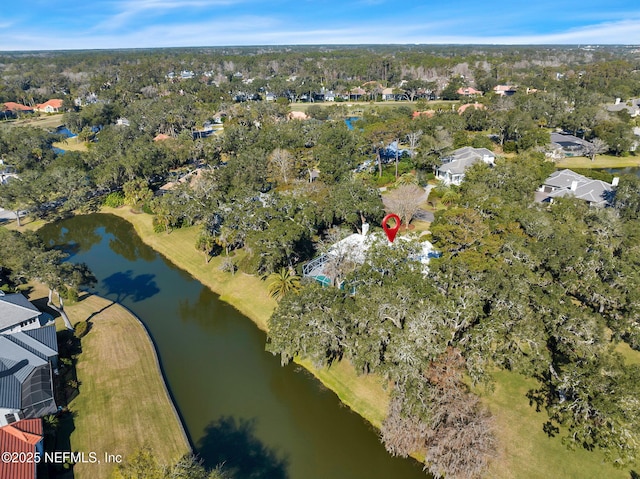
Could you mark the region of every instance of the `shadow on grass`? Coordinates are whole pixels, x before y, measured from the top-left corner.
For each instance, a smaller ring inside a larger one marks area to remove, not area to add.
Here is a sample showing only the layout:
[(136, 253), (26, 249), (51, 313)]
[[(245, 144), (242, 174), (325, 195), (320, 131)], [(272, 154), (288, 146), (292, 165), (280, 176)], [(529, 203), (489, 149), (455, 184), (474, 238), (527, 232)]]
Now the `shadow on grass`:
[(237, 419), (231, 416), (223, 416), (216, 421), (211, 422), (206, 428), (204, 437), (198, 442), (197, 451), (200, 457), (204, 460), (205, 465), (209, 470), (221, 464), (224, 472), (233, 479), (288, 479), (288, 461), (260, 441), (255, 435), (256, 419)]

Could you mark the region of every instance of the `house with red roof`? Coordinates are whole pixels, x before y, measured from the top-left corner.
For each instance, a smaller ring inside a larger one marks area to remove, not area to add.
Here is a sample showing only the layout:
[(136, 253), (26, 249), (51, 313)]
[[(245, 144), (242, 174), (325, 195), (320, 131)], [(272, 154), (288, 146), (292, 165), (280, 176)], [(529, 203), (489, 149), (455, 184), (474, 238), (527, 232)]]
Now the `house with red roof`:
[(471, 103), (465, 104), (460, 106), (457, 111), (460, 115), (464, 113), (468, 108), (472, 108), (476, 110), (481, 110), (486, 108), (485, 105), (476, 102), (472, 104)]
[[(0, 428), (0, 451), (15, 454), (19, 458), (35, 458), (37, 453), (41, 459), (44, 453), (43, 436), (43, 427), (41, 419), (24, 419)], [(37, 476), (37, 465), (34, 460), (8, 461), (2, 460), (0, 463), (0, 478), (15, 479), (35, 479)]]
[(29, 106), (27, 106), (14, 102), (5, 102), (4, 105), (5, 109), (14, 113), (29, 113), (33, 112), (33, 108)]
[(41, 104), (36, 105), (35, 110), (40, 112), (51, 113), (55, 113), (59, 112), (63, 104), (63, 100), (59, 99), (51, 99), (46, 102)]

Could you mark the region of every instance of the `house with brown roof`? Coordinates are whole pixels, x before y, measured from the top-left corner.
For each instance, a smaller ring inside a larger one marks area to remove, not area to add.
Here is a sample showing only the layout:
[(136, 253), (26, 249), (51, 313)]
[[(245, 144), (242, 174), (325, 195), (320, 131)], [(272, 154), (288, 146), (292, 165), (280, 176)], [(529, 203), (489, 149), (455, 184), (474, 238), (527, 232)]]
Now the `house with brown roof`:
[[(34, 458), (36, 455), (41, 458), (44, 453), (43, 438), (43, 427), (41, 419), (24, 419), (0, 428), (0, 450), (4, 453), (9, 453), (14, 454), (19, 458)], [(0, 478), (13, 479), (35, 479), (37, 476), (37, 465), (35, 461), (3, 461), (0, 461)]]
[(474, 104), (470, 103), (462, 105), (457, 110), (458, 114), (462, 115), (467, 109), (472, 108), (475, 110), (482, 110), (486, 108), (485, 105), (475, 102)]
[(64, 101), (60, 99), (51, 99), (46, 102), (36, 105), (35, 110), (40, 112), (51, 113), (58, 113), (62, 107)]
[(511, 96), (516, 93), (517, 89), (515, 86), (509, 85), (496, 85), (493, 89), (494, 93), (501, 96)]
[(456, 92), (458, 95), (463, 96), (471, 97), (476, 96), (482, 96), (483, 92), (476, 89), (472, 87), (460, 87)]

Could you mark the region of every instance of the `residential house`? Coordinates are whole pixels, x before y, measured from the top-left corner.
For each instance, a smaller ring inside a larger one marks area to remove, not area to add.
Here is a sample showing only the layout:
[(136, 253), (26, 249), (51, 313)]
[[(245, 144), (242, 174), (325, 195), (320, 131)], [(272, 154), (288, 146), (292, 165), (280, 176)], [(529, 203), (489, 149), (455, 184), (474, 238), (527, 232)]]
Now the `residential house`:
[[(362, 233), (354, 233), (332, 245), (326, 253), (305, 264), (303, 268), (303, 277), (314, 279), (325, 287), (331, 285), (342, 287), (341, 276), (350, 266), (363, 264), (366, 259), (366, 253), (372, 245), (388, 241), (376, 233), (369, 235), (369, 224), (365, 222), (362, 226)], [(412, 259), (421, 263), (423, 268), (423, 272), (426, 273), (430, 258), (439, 256), (429, 241), (419, 242), (420, 247), (418, 252)], [(415, 238), (403, 236), (397, 240), (411, 241)]]
[(46, 102), (36, 105), (35, 110), (36, 111), (48, 113), (58, 113), (62, 107), (64, 101), (60, 99), (51, 99)]
[(632, 144), (630, 148), (630, 151), (637, 151), (637, 150), (640, 145), (640, 127), (634, 127), (633, 130), (634, 135), (634, 139)]
[(270, 102), (275, 102), (277, 98), (276, 94), (275, 94), (271, 92), (267, 92), (265, 95), (265, 101)]
[(461, 116), (467, 109), (472, 108), (476, 110), (481, 110), (486, 109), (485, 105), (476, 102), (474, 103), (468, 103), (460, 106), (457, 111)]
[(326, 91), (324, 95), (324, 100), (328, 102), (334, 102), (336, 98), (336, 94), (333, 91), (329, 90), (330, 91)]
[(515, 86), (509, 85), (496, 85), (493, 89), (494, 93), (501, 96), (511, 96), (516, 93), (517, 89)]
[(453, 152), (445, 157), (441, 158), (442, 164), (436, 171), (436, 178), (448, 185), (452, 184), (456, 185), (460, 185), (464, 178), (466, 169), (480, 161), (493, 166), (495, 161), (495, 154), (486, 148), (463, 147), (453, 151)]
[(607, 105), (606, 107), (607, 111), (614, 113), (625, 111), (632, 117), (637, 117), (640, 113), (640, 99), (633, 99), (627, 102), (622, 102), (620, 98), (617, 98), (614, 105)]
[(31, 113), (35, 110), (32, 107), (24, 105), (14, 102), (5, 102), (4, 105), (7, 111), (9, 111), (15, 114), (24, 113)]
[(536, 193), (536, 201), (553, 203), (554, 198), (561, 197), (574, 197), (587, 202), (591, 206), (611, 206), (615, 193), (619, 178), (614, 178), (612, 183), (591, 179), (567, 169), (563, 169), (555, 172), (548, 177)]
[(554, 158), (558, 158), (578, 156), (585, 156), (589, 151), (591, 147), (591, 143), (585, 140), (566, 133), (552, 132), (550, 136), (551, 141), (552, 151), (547, 155)]
[(355, 87), (349, 91), (349, 100), (353, 101), (357, 101), (361, 100), (364, 95), (366, 95), (366, 91), (362, 88), (358, 87)]
[(482, 96), (483, 92), (476, 89), (472, 87), (462, 87), (457, 90), (457, 94), (461, 96), (472, 97), (478, 96)]
[(396, 100), (396, 95), (393, 88), (384, 88), (382, 91), (382, 100), (385, 101), (391, 101)]
[(29, 301), (20, 293), (5, 294), (0, 290), (0, 334), (5, 334), (38, 328), (53, 323), (53, 317), (47, 313), (42, 313)]
[(127, 118), (121, 117), (116, 120), (116, 125), (119, 126), (124, 126), (128, 127), (130, 126), (130, 122)]
[[(27, 458), (34, 457), (37, 453), (41, 458), (44, 454), (43, 435), (43, 425), (41, 419), (23, 419), (0, 428), (0, 451), (18, 455), (17, 457)], [(35, 461), (21, 460), (23, 461), (0, 461), (0, 478), (13, 479), (35, 479), (37, 476), (37, 465)]]
[(18, 177), (15, 167), (9, 165), (5, 165), (0, 158), (0, 185), (6, 184), (13, 179), (17, 179)]
[(53, 318), (46, 313), (42, 313), (20, 293), (0, 295), (0, 426), (13, 423), (23, 418), (37, 418), (47, 414), (55, 413), (57, 409), (54, 399), (52, 373), (57, 370), (58, 362), (57, 338)]

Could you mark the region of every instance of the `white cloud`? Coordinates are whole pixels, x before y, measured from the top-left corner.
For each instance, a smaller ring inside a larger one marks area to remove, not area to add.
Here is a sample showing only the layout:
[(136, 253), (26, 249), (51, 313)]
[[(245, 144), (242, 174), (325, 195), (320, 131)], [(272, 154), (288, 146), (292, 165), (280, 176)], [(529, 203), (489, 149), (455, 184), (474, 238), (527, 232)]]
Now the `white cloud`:
[[(468, 23), (463, 27), (458, 23), (461, 19), (450, 19), (447, 23), (439, 22), (412, 24), (405, 23), (402, 28), (390, 28), (387, 24), (358, 22), (356, 26), (344, 26), (321, 28), (272, 16), (247, 15), (243, 16), (219, 17), (214, 20), (184, 24), (144, 26), (134, 31), (124, 32), (100, 31), (74, 32), (70, 31), (60, 36), (49, 30), (44, 34), (35, 29), (30, 32), (25, 29), (14, 32), (11, 36), (0, 37), (0, 50), (25, 50), (92, 48), (137, 48), (199, 46), (300, 44), (524, 44), (640, 44), (640, 19), (601, 23), (554, 33), (525, 35), (483, 35), (470, 32)], [(145, 5), (167, 3), (163, 0), (146, 0)], [(196, 4), (213, 3), (202, 0), (185, 0)]]

